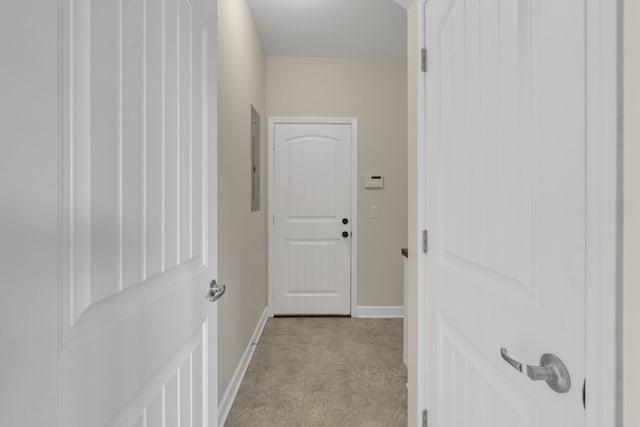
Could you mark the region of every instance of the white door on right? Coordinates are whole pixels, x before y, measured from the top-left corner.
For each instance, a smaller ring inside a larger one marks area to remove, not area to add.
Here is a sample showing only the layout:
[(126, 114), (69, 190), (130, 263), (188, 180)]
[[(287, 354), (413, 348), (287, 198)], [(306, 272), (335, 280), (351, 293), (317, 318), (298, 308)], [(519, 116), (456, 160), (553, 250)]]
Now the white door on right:
[[(429, 232), (429, 252), (427, 256), (427, 408), (434, 427), (583, 427), (585, 418), (582, 397), (585, 374), (585, 230), (586, 222), (585, 137), (585, 4), (577, 0), (429, 0), (424, 8), (428, 65), (426, 77), (426, 134), (427, 228)], [(554, 353), (568, 369), (572, 387), (565, 393), (554, 392), (544, 381), (533, 381), (501, 358), (501, 347), (517, 361), (536, 367), (543, 353)]]

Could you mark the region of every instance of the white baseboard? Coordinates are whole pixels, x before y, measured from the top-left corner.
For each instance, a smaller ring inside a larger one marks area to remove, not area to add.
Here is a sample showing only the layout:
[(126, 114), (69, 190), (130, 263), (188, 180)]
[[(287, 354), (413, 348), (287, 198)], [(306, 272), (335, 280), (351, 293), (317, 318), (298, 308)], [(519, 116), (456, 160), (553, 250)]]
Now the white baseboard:
[(355, 318), (356, 317), (361, 318), (404, 318), (404, 307), (400, 306), (358, 306)]
[(243, 355), (225, 392), (223, 397), (218, 406), (218, 425), (222, 427), (224, 424), (232, 406), (242, 381), (255, 350), (255, 344), (258, 343), (262, 333), (268, 317), (268, 309), (265, 308), (260, 318), (252, 336)]

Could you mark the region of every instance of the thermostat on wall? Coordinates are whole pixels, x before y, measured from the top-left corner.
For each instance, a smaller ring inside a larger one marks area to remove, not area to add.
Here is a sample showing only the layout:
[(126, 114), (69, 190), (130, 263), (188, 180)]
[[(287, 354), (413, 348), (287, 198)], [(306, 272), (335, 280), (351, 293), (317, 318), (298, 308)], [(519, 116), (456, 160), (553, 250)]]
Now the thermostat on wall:
[(372, 175), (370, 176), (366, 176), (365, 179), (365, 188), (368, 189), (380, 189), (384, 188), (384, 177), (380, 175)]

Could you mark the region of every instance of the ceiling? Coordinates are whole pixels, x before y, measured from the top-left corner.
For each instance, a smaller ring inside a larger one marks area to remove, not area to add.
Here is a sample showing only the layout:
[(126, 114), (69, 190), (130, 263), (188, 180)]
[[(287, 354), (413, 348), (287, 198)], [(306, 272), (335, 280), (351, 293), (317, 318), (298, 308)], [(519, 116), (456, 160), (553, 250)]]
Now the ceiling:
[(357, 57), (400, 58), (406, 56), (406, 7), (411, 0), (247, 0), (266, 55), (271, 56), (336, 57)]

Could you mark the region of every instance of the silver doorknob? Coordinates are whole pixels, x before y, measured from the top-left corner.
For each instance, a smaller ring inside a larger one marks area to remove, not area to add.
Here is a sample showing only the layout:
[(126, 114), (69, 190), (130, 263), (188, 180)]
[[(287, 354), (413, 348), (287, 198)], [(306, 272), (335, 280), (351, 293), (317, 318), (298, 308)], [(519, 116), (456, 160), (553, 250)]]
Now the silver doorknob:
[(571, 387), (571, 380), (568, 370), (562, 361), (558, 357), (553, 354), (546, 353), (541, 356), (540, 362), (540, 366), (532, 366), (521, 363), (512, 358), (508, 354), (507, 349), (501, 348), (500, 352), (503, 359), (517, 370), (526, 375), (532, 380), (537, 381), (545, 381), (550, 388), (559, 393), (565, 393), (569, 391)]
[(219, 285), (214, 278), (210, 283), (206, 295), (207, 300), (211, 302), (215, 302), (222, 297), (226, 290), (226, 285)]

